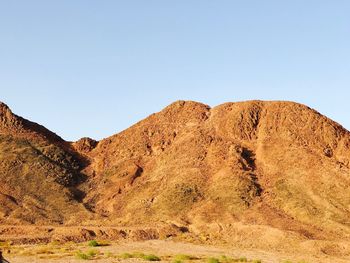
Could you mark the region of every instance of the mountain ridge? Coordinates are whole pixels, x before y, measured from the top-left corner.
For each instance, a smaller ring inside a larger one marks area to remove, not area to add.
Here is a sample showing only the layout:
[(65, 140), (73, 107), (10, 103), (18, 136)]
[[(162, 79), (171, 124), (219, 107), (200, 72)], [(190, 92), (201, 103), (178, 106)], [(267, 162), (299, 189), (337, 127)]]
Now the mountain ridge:
[[(307, 106), (293, 102), (256, 100), (236, 103), (225, 103), (212, 108), (204, 104), (191, 101), (177, 101), (121, 132), (98, 141), (86, 137), (74, 142), (66, 142), (53, 133), (12, 114), (7, 106), (0, 104), (0, 121), (10, 123), (0, 128), (0, 224), (17, 224), (72, 225), (81, 224), (128, 227), (150, 227), (160, 235), (202, 237), (209, 242), (241, 242), (242, 246), (278, 247), (281, 242), (296, 244), (310, 240), (341, 241), (350, 239), (350, 197), (346, 194), (350, 189), (350, 133), (340, 125)], [(11, 132), (17, 128), (18, 134)], [(179, 229), (186, 230), (183, 234)]]

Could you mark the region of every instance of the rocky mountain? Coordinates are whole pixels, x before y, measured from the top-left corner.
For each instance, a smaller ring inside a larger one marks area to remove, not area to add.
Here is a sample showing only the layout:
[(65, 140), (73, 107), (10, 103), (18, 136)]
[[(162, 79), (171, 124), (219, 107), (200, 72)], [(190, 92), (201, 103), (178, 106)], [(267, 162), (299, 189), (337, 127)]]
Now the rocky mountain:
[(226, 103), (213, 108), (200, 103), (189, 101), (178, 101), (120, 133), (97, 142), (87, 137), (72, 143), (63, 141), (60, 137), (41, 126), (14, 115), (5, 104), (0, 106), (0, 219), (2, 224), (29, 224), (66, 225), (83, 224), (130, 227), (143, 226), (166, 230), (169, 236), (179, 233), (189, 233), (203, 240), (221, 240), (249, 245), (257, 243), (274, 246), (279, 242), (293, 243), (314, 240), (348, 240), (350, 236), (350, 133), (338, 124), (306, 106), (291, 102), (278, 102), (253, 101), (234, 103)]
[(6, 104), (0, 103), (0, 222), (5, 223), (34, 223), (38, 224), (47, 223), (62, 223), (70, 220), (79, 212), (86, 213), (85, 208), (81, 200), (83, 195), (74, 186), (80, 184), (87, 177), (79, 173), (83, 159), (76, 158), (77, 154), (71, 150), (71, 146), (58, 136), (42, 126), (24, 119), (12, 113)]

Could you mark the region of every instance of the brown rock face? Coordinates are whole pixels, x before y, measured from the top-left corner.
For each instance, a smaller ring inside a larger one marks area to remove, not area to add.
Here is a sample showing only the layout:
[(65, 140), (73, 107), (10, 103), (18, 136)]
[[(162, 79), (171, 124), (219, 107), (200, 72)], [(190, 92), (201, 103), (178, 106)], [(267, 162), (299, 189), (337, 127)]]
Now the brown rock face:
[(58, 136), (44, 127), (36, 123), (27, 120), (12, 113), (9, 107), (5, 103), (0, 102), (0, 130), (1, 134), (7, 134), (18, 138), (31, 139), (36, 140), (49, 141), (56, 144), (64, 144), (63, 139)]
[[(204, 104), (188, 101), (178, 101), (122, 132), (98, 142), (84, 138), (70, 145), (43, 127), (15, 117), (3, 103), (0, 108), (1, 123), (0, 158), (1, 165), (0, 216), (3, 223), (11, 220), (48, 223), (57, 222), (65, 224), (75, 221), (77, 214), (92, 224), (96, 222), (124, 226), (150, 226), (161, 229), (170, 226), (186, 229), (191, 233), (217, 239), (252, 244), (256, 241), (268, 246), (270, 241), (289, 242), (317, 239), (331, 240), (339, 238), (345, 240), (350, 237), (350, 133), (341, 126), (306, 106), (290, 102), (272, 102), (254, 101), (223, 104), (212, 109)], [(18, 130), (21, 135), (13, 134), (11, 130)], [(241, 236), (246, 236), (243, 242)]]
[(73, 145), (76, 150), (77, 151), (81, 153), (85, 153), (85, 154), (89, 152), (94, 149), (97, 145), (98, 142), (90, 138), (86, 137), (84, 137), (77, 141), (78, 142), (73, 143)]
[(323, 232), (349, 233), (348, 224), (350, 197), (344, 193), (349, 192), (350, 183), (349, 170), (349, 133), (339, 125), (303, 105), (286, 102), (265, 102), (257, 101), (238, 103), (227, 103), (211, 109), (207, 106), (199, 103), (180, 101), (153, 115), (121, 133), (101, 141), (90, 155), (96, 176), (89, 181), (94, 185), (94, 189), (88, 192), (85, 200), (93, 205), (95, 212), (112, 218), (120, 223), (131, 224), (140, 224), (165, 221), (175, 221), (181, 225), (189, 225), (200, 231), (210, 228), (224, 228), (226, 233), (230, 233), (233, 223), (242, 222), (249, 224), (267, 225), (280, 229), (294, 231), (316, 237), (324, 236)]
[(44, 127), (15, 115), (11, 111), (5, 104), (1, 103), (0, 106), (0, 223), (4, 222), (8, 224), (29, 223), (62, 223), (67, 221), (74, 216), (75, 213), (85, 213), (86, 210), (79, 200), (80, 194), (78, 190), (72, 187), (78, 184), (83, 180), (84, 176), (79, 173), (80, 167), (80, 160), (76, 158), (76, 154), (71, 150), (69, 144), (65, 142), (61, 138)]

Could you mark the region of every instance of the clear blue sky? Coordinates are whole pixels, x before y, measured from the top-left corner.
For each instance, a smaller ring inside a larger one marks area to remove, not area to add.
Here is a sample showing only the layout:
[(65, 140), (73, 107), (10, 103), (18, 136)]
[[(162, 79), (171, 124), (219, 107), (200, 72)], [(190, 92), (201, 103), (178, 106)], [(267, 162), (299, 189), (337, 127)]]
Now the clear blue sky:
[(225, 102), (255, 99), (270, 100), (290, 100), (307, 104), (350, 129), (350, 0), (274, 0), (240, 0), (157, 0), (92, 1), (86, 0), (30, 0), (0, 1), (0, 99), (9, 105), (15, 113), (42, 124), (68, 140), (75, 140), (83, 136), (88, 136), (98, 139), (114, 134), (178, 99), (201, 101), (212, 106)]

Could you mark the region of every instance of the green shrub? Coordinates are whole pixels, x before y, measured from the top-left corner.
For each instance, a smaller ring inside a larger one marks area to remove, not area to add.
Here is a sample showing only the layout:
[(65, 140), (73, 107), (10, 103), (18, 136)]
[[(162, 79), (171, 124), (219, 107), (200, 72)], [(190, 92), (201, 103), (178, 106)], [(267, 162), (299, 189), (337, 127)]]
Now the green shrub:
[(229, 258), (225, 255), (221, 255), (220, 257), (220, 261), (227, 261), (228, 259)]
[(133, 258), (142, 258), (146, 255), (144, 253), (140, 252), (134, 252), (132, 255)]
[(174, 263), (183, 263), (183, 261), (175, 259), (171, 262)]
[(101, 245), (95, 240), (92, 240), (88, 242), (88, 246), (93, 247), (97, 247)]
[(86, 254), (81, 252), (77, 252), (76, 254), (76, 258), (84, 260), (88, 260), (92, 257)]
[(110, 246), (111, 245), (110, 242), (103, 240), (105, 241), (100, 241), (102, 240), (98, 241), (99, 246)]
[(207, 263), (220, 263), (219, 259), (215, 258), (208, 258), (207, 261)]
[(181, 261), (194, 259), (194, 257), (192, 256), (187, 255), (183, 254), (177, 254), (179, 255), (175, 255), (174, 260)]
[(88, 256), (93, 257), (97, 255), (98, 253), (99, 255), (99, 251), (95, 249), (92, 249), (88, 251), (87, 254)]
[(238, 262), (239, 260), (237, 259), (233, 259), (235, 258), (228, 257), (225, 255), (221, 255), (219, 259), (219, 260), (221, 263), (225, 263)]
[(243, 262), (247, 262), (248, 261), (246, 257), (242, 257), (238, 259), (240, 260), (238, 261)]
[(253, 260), (252, 263), (262, 263), (262, 261), (260, 260)]
[(133, 258), (133, 255), (129, 253), (124, 253), (119, 256), (123, 259), (126, 259)]
[(161, 260), (158, 256), (151, 254), (147, 255), (145, 255), (142, 257), (144, 260), (151, 261), (159, 261)]

